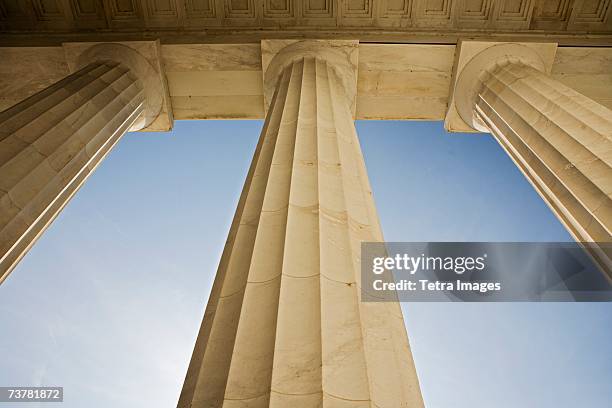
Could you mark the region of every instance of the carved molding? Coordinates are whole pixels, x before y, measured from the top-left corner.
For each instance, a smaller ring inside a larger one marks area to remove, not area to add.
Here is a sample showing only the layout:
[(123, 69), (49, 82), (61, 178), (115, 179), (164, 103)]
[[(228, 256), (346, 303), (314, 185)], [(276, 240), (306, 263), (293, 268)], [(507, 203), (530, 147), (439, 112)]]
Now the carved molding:
[(264, 0), (263, 16), (266, 18), (294, 18), (294, 0)]
[(235, 18), (242, 19), (253, 19), (256, 15), (255, 4), (255, 0), (224, 0), (225, 17), (231, 19)]
[(411, 0), (380, 0), (381, 7), (379, 13), (379, 17), (388, 18), (409, 17), (411, 16), (412, 2)]
[(612, 32), (612, 0), (0, 0), (0, 30), (37, 31), (60, 29), (78, 32), (101, 28), (142, 30), (149, 27), (178, 31), (185, 29), (202, 30), (221, 27), (238, 30), (242, 27), (301, 31), (320, 28), (352, 28), (362, 30), (370, 28), (390, 28), (408, 31), (431, 30), (475, 30), (487, 32), (519, 30), (544, 35), (543, 31), (587, 33), (592, 32)]
[(138, 27), (144, 25), (144, 20), (142, 14), (141, 2), (138, 0), (103, 0), (106, 13), (110, 26), (119, 28), (128, 27)]
[(481, 22), (489, 20), (492, 7), (493, 0), (459, 0), (458, 5), (458, 12), (457, 16), (459, 21), (474, 21)]
[(576, 10), (576, 16), (574, 22), (579, 23), (603, 23), (608, 13), (609, 13), (611, 0), (583, 0), (579, 7)]
[(341, 3), (343, 4), (342, 12), (342, 16), (346, 18), (373, 18), (373, 0), (345, 0)]
[(64, 20), (66, 17), (63, 12), (61, 4), (58, 0), (31, 0), (38, 21), (43, 21)]
[(70, 0), (71, 9), (76, 21), (84, 20), (89, 22), (92, 21), (104, 21), (104, 10), (101, 3), (95, 0)]
[(217, 16), (215, 2), (214, 0), (185, 0), (185, 7), (186, 13), (188, 18), (216, 18)]
[(430, 26), (434, 27), (441, 26), (452, 26), (453, 24), (452, 13), (454, 8), (452, 0), (416, 0), (416, 24), (419, 26)]
[(177, 7), (175, 0), (145, 0), (147, 15), (150, 17), (156, 18), (178, 17)]
[(334, 16), (334, 5), (335, 1), (331, 0), (305, 0), (302, 2), (303, 6), (302, 10), (304, 18), (329, 18)]

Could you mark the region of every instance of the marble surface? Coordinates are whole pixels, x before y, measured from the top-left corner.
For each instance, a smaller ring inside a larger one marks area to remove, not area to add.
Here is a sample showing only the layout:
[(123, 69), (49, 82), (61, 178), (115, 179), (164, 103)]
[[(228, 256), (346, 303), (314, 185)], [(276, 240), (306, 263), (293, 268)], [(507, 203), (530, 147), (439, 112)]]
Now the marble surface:
[(479, 93), (474, 108), (476, 113), (577, 242), (581, 243), (603, 271), (612, 279), (612, 251), (609, 246), (599, 244), (612, 242), (612, 110), (594, 102), (534, 67), (517, 60), (499, 64), (480, 77)]
[[(557, 43), (504, 43), (485, 41), (463, 41), (456, 47), (455, 62), (453, 66), (453, 74), (448, 99), (448, 108), (444, 120), (445, 130), (453, 132), (465, 132), (486, 131), (484, 125), (473, 123), (473, 103), (467, 101), (473, 98), (468, 93), (474, 92), (479, 75), (487, 69), (489, 65), (498, 62), (498, 59), (507, 59), (515, 56), (529, 60), (547, 73), (551, 71), (557, 47)], [(470, 77), (466, 81), (466, 76)]]
[(289, 66), (294, 61), (307, 57), (315, 57), (327, 61), (329, 66), (337, 73), (345, 92), (353, 117), (356, 109), (358, 54), (359, 50), (359, 42), (352, 40), (263, 40), (261, 44), (261, 51), (263, 78), (264, 100), (264, 111), (267, 112), (278, 81), (285, 67)]
[(5, 12), (0, 21), (0, 30), (5, 32), (6, 41), (29, 41), (33, 46), (49, 40), (54, 42), (103, 40), (108, 41), (120, 41), (149, 38), (153, 35), (160, 35), (167, 43), (238, 42), (257, 42), (264, 39), (302, 39), (306, 38), (355, 39), (382, 42), (417, 42), (452, 43), (463, 37), (490, 39), (494, 36), (503, 37), (502, 41), (513, 41), (522, 36), (524, 41), (540, 41), (547, 39), (554, 41), (610, 43), (609, 35), (612, 31), (612, 14), (609, 0), (578, 0), (569, 2), (557, 0), (384, 0), (377, 1), (353, 0), (213, 0), (199, 1), (167, 0), (106, 0), (102, 1), (78, 0), (45, 2), (40, 0), (10, 2), (6, 4), (19, 4), (19, 11)]
[(446, 110), (455, 45), (395, 45), (361, 44), (359, 58), (357, 108), (356, 118), (361, 119), (391, 119), (440, 120)]
[(559, 47), (557, 51), (551, 72), (551, 76), (567, 86), (594, 100), (612, 110), (612, 49), (608, 48), (568, 47)]
[(175, 118), (180, 119), (260, 119), (264, 117), (263, 87), (260, 46), (256, 44), (232, 45), (197, 44), (193, 45), (161, 45), (163, 64), (167, 79)]
[(70, 73), (62, 47), (20, 47), (14, 48), (0, 48), (0, 112), (7, 109), (24, 99), (44, 89), (63, 78)]
[(360, 253), (362, 241), (382, 241), (382, 234), (343, 81), (325, 59), (306, 57), (289, 64), (283, 71), (246, 181), (218, 270), (178, 404), (179, 408), (212, 407), (269, 407), (422, 408), (423, 402), (400, 308), (398, 302), (360, 302)]
[[(145, 83), (145, 89), (149, 88), (150, 94), (154, 94), (156, 99), (161, 98), (161, 108), (155, 119), (144, 128), (140, 131), (167, 131), (172, 129), (174, 117), (164, 69), (161, 62), (160, 47), (159, 41), (130, 41), (126, 42), (120, 42), (119, 44), (132, 49), (149, 63), (148, 71), (152, 68), (152, 72), (144, 74), (142, 79)], [(74, 72), (79, 66), (87, 62), (82, 56), (91, 48), (99, 43), (83, 42), (77, 43), (67, 43), (63, 44), (66, 62), (71, 72)]]
[(124, 66), (110, 61), (90, 64), (42, 92), (0, 114), (0, 284), (15, 266), (126, 131), (136, 122), (143, 112), (145, 103), (143, 84)]
[[(160, 70), (167, 80), (169, 101), (164, 108), (177, 119), (264, 119), (264, 95), (261, 46), (257, 44), (162, 44), (157, 51), (150, 49), (142, 52), (159, 53)], [(357, 78), (356, 119), (407, 120), (445, 120), (447, 110), (456, 45), (392, 44), (373, 44), (361, 43), (359, 47)], [(33, 48), (29, 47), (0, 48), (0, 110), (4, 109), (60, 79), (69, 72), (69, 61), (62, 47)], [(558, 47), (551, 68), (551, 75), (555, 78), (605, 106), (612, 107), (612, 48), (600, 47)], [(468, 131), (469, 127), (452, 125), (450, 131)], [(158, 125), (159, 130), (169, 127), (169, 120)]]

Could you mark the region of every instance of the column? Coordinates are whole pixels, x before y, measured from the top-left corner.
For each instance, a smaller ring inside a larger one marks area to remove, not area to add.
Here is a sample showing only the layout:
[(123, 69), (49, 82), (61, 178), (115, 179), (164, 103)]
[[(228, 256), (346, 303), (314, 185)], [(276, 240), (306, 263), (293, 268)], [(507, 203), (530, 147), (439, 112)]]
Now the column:
[(612, 239), (612, 111), (575, 91), (546, 74), (534, 55), (525, 48), (511, 45), (492, 47), (473, 58), (467, 65), (457, 86), (463, 106), (457, 106), (464, 119), (476, 129), (491, 132), (576, 240), (583, 245), (604, 271), (612, 278), (612, 252), (609, 244)]
[[(19, 261), (124, 133), (133, 126), (142, 127), (151, 122), (151, 112), (147, 104), (145, 91), (132, 62), (144, 59), (126, 47), (105, 44), (87, 54), (92, 57), (97, 49), (104, 58), (99, 60), (93, 59), (80, 70), (0, 114), (0, 283), (4, 280)], [(127, 55), (128, 64), (121, 63), (121, 57), (114, 60), (106, 59), (110, 54), (108, 50), (115, 50), (114, 56)]]
[(390, 408), (423, 406), (401, 311), (397, 303), (369, 303), (360, 301), (360, 242), (381, 241), (382, 236), (346, 93), (334, 66), (315, 54), (290, 61), (282, 69), (223, 254), (178, 404), (178, 408), (293, 407), (367, 407)]

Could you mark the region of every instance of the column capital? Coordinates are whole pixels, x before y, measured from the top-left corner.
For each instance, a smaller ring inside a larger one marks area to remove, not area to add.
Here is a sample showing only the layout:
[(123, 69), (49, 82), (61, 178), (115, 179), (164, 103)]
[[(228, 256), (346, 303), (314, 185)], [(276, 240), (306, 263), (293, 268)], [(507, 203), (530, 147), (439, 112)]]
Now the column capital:
[(557, 47), (557, 43), (522, 43), (467, 41), (460, 41), (457, 46), (447, 113), (445, 120), (445, 127), (448, 131), (461, 132), (489, 132), (488, 128), (474, 114), (475, 100), (487, 72), (497, 66), (513, 62), (525, 64), (545, 73), (549, 73), (553, 63)]
[(144, 88), (145, 104), (142, 114), (129, 131), (149, 130), (154, 131), (172, 130), (173, 120), (171, 112), (169, 94), (167, 84), (161, 68), (161, 62), (158, 49), (159, 45), (157, 41), (141, 41), (125, 43), (63, 43), (68, 65), (71, 72), (75, 72), (85, 66), (96, 61), (113, 61), (121, 64), (128, 68), (135, 77), (140, 80)]
[(335, 70), (342, 83), (352, 113), (354, 118), (356, 105), (358, 48), (359, 42), (355, 40), (262, 40), (261, 47), (264, 93), (264, 110), (267, 114), (277, 82), (284, 69), (297, 60), (307, 57), (322, 59), (328, 62), (329, 66)]

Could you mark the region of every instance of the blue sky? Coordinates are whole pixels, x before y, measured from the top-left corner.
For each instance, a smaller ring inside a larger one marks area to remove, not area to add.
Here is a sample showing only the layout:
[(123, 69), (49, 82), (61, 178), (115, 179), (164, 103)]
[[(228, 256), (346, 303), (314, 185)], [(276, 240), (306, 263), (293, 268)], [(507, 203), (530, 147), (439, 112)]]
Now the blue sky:
[[(179, 121), (172, 134), (128, 133), (0, 288), (0, 385), (65, 386), (65, 408), (131, 407), (162, 408), (175, 406), (220, 255), (262, 122), (258, 121)], [(402, 305), (427, 407), (439, 408), (522, 407), (609, 407), (612, 403), (612, 304), (501, 304), (415, 303)], [(568, 241), (570, 237), (490, 135), (446, 134), (440, 122), (357, 122), (357, 126), (386, 240), (394, 241)]]

